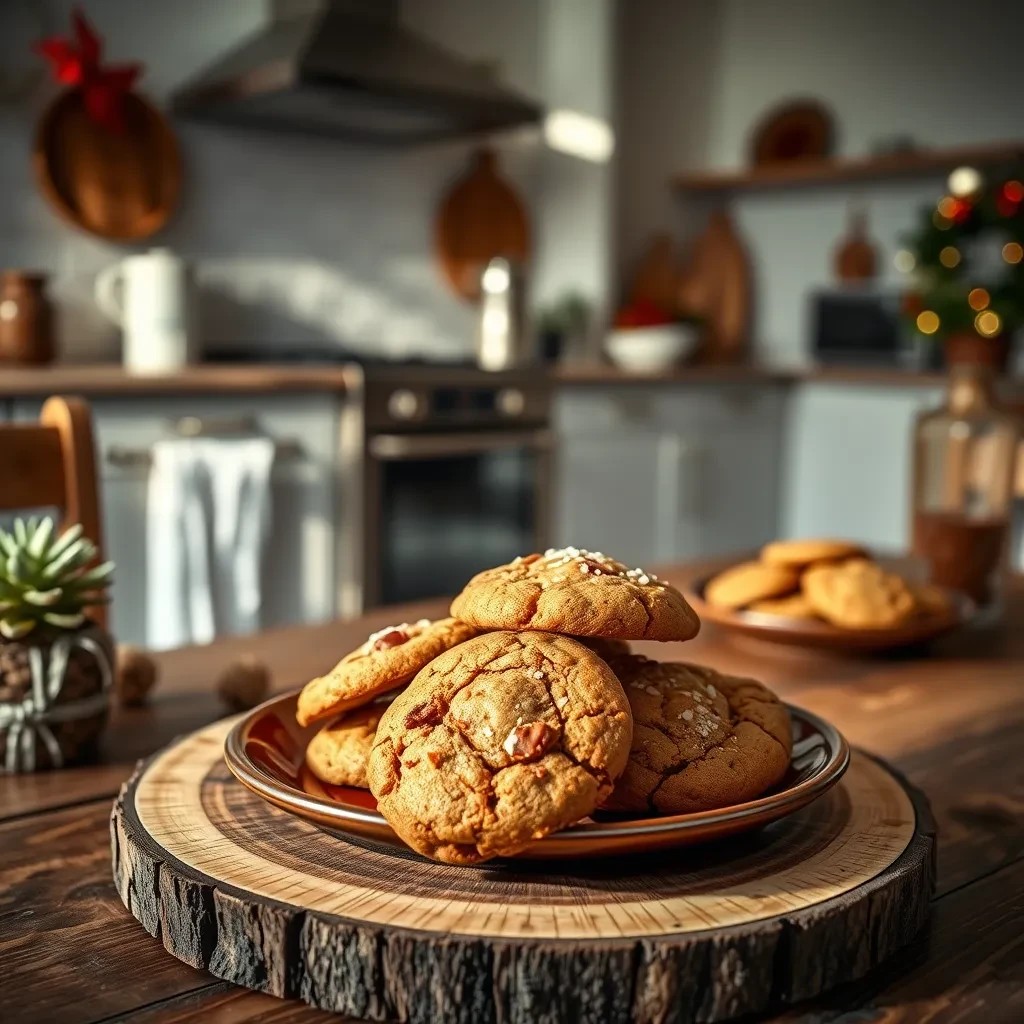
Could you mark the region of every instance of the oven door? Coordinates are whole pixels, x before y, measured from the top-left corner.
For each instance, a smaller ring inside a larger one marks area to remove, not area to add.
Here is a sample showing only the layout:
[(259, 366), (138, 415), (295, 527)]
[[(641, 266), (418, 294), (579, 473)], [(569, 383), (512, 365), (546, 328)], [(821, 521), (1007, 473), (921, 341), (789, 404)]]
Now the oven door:
[(414, 435), (384, 434), (372, 435), (367, 444), (363, 606), (368, 607), (456, 593), (474, 573), (547, 545), (549, 534), (552, 436), (546, 428), (526, 431)]

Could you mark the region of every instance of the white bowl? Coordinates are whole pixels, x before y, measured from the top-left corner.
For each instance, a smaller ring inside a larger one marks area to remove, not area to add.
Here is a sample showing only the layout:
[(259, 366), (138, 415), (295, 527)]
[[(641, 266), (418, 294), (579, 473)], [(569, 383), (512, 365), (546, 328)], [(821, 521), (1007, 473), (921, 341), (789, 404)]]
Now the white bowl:
[(697, 347), (698, 335), (695, 327), (687, 324), (668, 324), (668, 325), (633, 328), (618, 328), (610, 331), (605, 340), (605, 350), (613, 362), (622, 369), (634, 372), (654, 372), (667, 369), (692, 354)]

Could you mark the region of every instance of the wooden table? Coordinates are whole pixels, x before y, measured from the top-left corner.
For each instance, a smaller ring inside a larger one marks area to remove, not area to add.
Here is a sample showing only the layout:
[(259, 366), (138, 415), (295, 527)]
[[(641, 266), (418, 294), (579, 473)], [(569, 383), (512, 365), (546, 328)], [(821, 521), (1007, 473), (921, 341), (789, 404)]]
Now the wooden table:
[[(866, 980), (776, 1018), (788, 1021), (1024, 1021), (1024, 580), (1017, 580), (1009, 594), (1006, 620), (999, 629), (950, 637), (924, 656), (842, 659), (759, 645), (743, 647), (710, 627), (688, 645), (636, 644), (638, 650), (665, 659), (684, 657), (764, 679), (786, 698), (831, 719), (853, 743), (887, 758), (929, 795), (939, 826), (938, 885), (930, 930), (908, 951)], [(222, 714), (210, 686), (218, 670), (241, 653), (251, 653), (271, 665), (278, 689), (292, 688), (324, 669), (371, 631), (386, 624), (441, 613), (440, 601), (369, 615), (359, 621), (271, 632), (161, 656), (162, 681), (151, 707), (115, 714), (102, 764), (61, 772), (0, 779), (0, 1022), (197, 1021), (313, 1022), (332, 1018), (305, 1006), (236, 988), (174, 960), (123, 908), (111, 882), (108, 824), (111, 801), (137, 759)], [(668, 570), (667, 577), (682, 581), (687, 573)]]

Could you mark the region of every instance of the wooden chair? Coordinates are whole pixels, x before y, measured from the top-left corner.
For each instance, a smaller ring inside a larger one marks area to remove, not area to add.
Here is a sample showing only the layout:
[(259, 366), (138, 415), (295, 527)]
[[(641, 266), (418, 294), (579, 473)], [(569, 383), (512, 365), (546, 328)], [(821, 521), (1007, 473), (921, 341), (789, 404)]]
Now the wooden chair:
[[(43, 404), (39, 423), (0, 424), (0, 508), (6, 511), (54, 506), (62, 511), (61, 528), (77, 522), (82, 525), (85, 536), (94, 542), (102, 558), (103, 544), (92, 418), (88, 404), (80, 397), (52, 397)], [(107, 623), (107, 606), (99, 606), (90, 610), (91, 617), (104, 628)]]

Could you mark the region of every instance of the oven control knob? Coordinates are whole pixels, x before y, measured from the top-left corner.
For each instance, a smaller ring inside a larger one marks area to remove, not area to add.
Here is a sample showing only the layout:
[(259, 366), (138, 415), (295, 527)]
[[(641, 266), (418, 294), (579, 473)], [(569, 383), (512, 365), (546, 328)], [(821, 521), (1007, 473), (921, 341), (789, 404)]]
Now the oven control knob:
[(414, 420), (421, 412), (421, 401), (419, 396), (413, 391), (406, 389), (398, 389), (391, 393), (388, 400), (388, 411), (392, 418), (405, 421)]
[(501, 414), (508, 417), (514, 417), (522, 414), (525, 408), (525, 396), (521, 390), (514, 388), (506, 388), (499, 391), (496, 396), (496, 406)]

